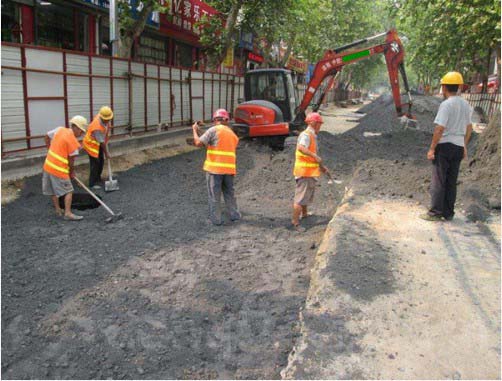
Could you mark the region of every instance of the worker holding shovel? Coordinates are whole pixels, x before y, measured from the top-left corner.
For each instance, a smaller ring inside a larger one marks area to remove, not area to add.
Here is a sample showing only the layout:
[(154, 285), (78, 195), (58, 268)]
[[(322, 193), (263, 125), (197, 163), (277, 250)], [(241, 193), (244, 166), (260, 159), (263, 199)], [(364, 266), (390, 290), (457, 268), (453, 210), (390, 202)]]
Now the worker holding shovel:
[(296, 180), (296, 184), (293, 208), (292, 224), (292, 228), (298, 231), (304, 231), (304, 228), (300, 226), (300, 219), (308, 217), (307, 207), (313, 202), (316, 184), (321, 172), (326, 172), (327, 170), (322, 164), (322, 160), (318, 154), (317, 134), (320, 131), (323, 120), (320, 114), (316, 112), (312, 112), (306, 117), (305, 121), (309, 127), (299, 135), (295, 155), (294, 175)]
[(88, 153), (90, 165), (89, 187), (95, 189), (101, 189), (100, 182), (104, 164), (104, 158), (109, 159), (110, 157), (107, 147), (107, 137), (109, 132), (111, 120), (113, 119), (113, 112), (111, 108), (107, 106), (103, 106), (90, 124), (83, 141), (83, 146), (87, 153)]
[(236, 221), (242, 218), (238, 210), (234, 192), (234, 177), (236, 173), (236, 150), (239, 139), (228, 125), (229, 121), (229, 115), (227, 111), (223, 109), (217, 109), (213, 115), (213, 119), (216, 125), (208, 129), (203, 135), (199, 137), (199, 123), (192, 124), (193, 132), (194, 145), (200, 147), (206, 146), (207, 150), (206, 159), (203, 168), (206, 173), (207, 184), (209, 203), (209, 215), (211, 222), (215, 225), (222, 225), (220, 205), (222, 192), (231, 221)]
[[(42, 186), (44, 195), (51, 196), (57, 216), (64, 216), (65, 220), (79, 221), (84, 217), (72, 213), (71, 208), (73, 193), (73, 187), (70, 179), (74, 177), (74, 158), (79, 154), (80, 145), (77, 138), (86, 133), (87, 119), (82, 116), (74, 116), (69, 122), (71, 128), (60, 127), (48, 132), (44, 139), (48, 148), (48, 153), (43, 168)], [(64, 195), (64, 212), (60, 207), (58, 198)]]

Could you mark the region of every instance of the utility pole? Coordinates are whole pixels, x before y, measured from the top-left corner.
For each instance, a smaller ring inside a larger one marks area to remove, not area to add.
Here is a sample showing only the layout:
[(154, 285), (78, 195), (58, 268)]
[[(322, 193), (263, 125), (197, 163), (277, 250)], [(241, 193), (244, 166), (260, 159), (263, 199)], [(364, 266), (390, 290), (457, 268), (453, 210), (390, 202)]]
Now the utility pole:
[(110, 38), (110, 42), (112, 46), (112, 57), (118, 57), (118, 39), (117, 35), (118, 31), (118, 9), (117, 0), (110, 0), (109, 3), (110, 7), (109, 14), (109, 22)]

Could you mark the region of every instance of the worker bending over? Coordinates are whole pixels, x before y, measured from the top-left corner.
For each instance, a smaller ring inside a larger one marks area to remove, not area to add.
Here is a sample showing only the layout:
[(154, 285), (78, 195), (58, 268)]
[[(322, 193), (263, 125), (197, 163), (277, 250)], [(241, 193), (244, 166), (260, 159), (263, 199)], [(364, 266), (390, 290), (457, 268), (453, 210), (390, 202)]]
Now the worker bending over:
[(327, 170), (321, 165), (322, 161), (318, 154), (317, 134), (320, 131), (323, 120), (320, 114), (313, 112), (306, 116), (305, 121), (309, 126), (299, 135), (295, 155), (294, 175), (296, 182), (293, 210), (292, 223), (294, 229), (300, 231), (304, 230), (300, 225), (299, 219), (308, 217), (307, 207), (313, 202), (316, 184), (321, 173)]
[(198, 122), (192, 125), (193, 131), (194, 144), (199, 147), (206, 146), (207, 150), (206, 159), (203, 168), (206, 174), (209, 204), (209, 218), (214, 225), (222, 225), (220, 202), (222, 193), (229, 216), (232, 221), (238, 221), (241, 217), (237, 205), (234, 193), (234, 177), (236, 173), (236, 150), (239, 139), (228, 125), (229, 119), (229, 115), (227, 111), (223, 109), (217, 109), (213, 115), (213, 121), (217, 124), (209, 129), (199, 138)]
[[(71, 128), (59, 127), (53, 130), (49, 131), (45, 137), (45, 142), (48, 148), (48, 153), (43, 168), (42, 188), (44, 195), (51, 196), (57, 216), (64, 216), (64, 220), (70, 220), (75, 221), (80, 220), (84, 217), (73, 214), (71, 210), (73, 187), (70, 179), (74, 177), (74, 158), (79, 154), (80, 144), (76, 139), (86, 132), (87, 119), (82, 116), (74, 116), (69, 122)], [(59, 205), (59, 197), (64, 196), (64, 212)]]
[(104, 158), (109, 159), (109, 155), (107, 147), (108, 136), (110, 128), (110, 124), (113, 117), (113, 112), (111, 108), (107, 106), (103, 106), (90, 124), (83, 141), (83, 146), (88, 154), (90, 164), (89, 187), (95, 189), (100, 189), (101, 176), (102, 174), (104, 163)]

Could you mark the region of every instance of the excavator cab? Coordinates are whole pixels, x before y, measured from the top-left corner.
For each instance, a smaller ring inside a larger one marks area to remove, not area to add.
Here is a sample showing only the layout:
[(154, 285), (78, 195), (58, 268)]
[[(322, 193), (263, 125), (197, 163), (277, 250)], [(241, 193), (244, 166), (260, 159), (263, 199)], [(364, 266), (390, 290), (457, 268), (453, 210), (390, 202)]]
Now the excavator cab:
[(294, 86), (290, 70), (276, 68), (278, 69), (259, 69), (250, 71), (245, 74), (244, 82), (244, 91), (245, 101), (239, 104), (234, 113), (234, 122), (232, 125), (233, 130), (241, 137), (247, 136), (251, 137), (262, 136), (276, 136), (281, 137), (288, 136), (290, 132), (290, 122), (295, 118), (295, 111), (299, 103), (298, 99), (298, 95)]
[(294, 87), (290, 70), (280, 69), (259, 69), (250, 71), (245, 74), (245, 101), (252, 101), (261, 100), (270, 102), (276, 105), (282, 111), (282, 121), (291, 121), (294, 116), (295, 109), (298, 105), (298, 95)]

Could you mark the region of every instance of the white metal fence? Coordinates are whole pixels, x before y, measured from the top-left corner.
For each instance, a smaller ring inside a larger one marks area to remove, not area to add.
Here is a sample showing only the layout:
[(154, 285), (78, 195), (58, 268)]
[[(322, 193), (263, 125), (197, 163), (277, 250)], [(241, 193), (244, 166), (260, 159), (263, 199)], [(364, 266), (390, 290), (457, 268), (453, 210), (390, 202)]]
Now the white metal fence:
[(2, 43), (2, 89), (1, 93), (2, 107), (2, 155), (43, 146), (43, 137), (48, 130), (65, 125), (73, 115), (82, 115), (91, 120), (102, 105), (112, 106), (115, 115), (112, 136), (141, 134), (188, 124), (196, 120), (210, 120), (213, 110), (220, 107), (232, 111), (237, 104), (237, 99), (243, 97), (243, 77), (234, 74), (198, 71), (175, 67), (137, 62), (123, 59), (90, 55), (83, 53), (26, 45)]

